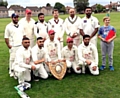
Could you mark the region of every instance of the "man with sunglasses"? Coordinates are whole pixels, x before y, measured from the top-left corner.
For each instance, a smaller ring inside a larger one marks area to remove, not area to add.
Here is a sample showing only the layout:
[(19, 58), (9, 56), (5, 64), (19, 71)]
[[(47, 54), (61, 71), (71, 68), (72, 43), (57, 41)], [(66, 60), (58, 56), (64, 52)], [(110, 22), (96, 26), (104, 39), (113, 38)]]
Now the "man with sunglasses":
[(26, 35), (26, 38), (27, 36), (30, 40), (30, 47), (32, 48), (35, 44), (34, 40), (35, 42), (34, 29), (35, 20), (31, 18), (32, 14), (32, 11), (30, 9), (26, 9), (25, 13), (25, 17), (21, 19), (20, 18), (19, 24), (22, 24), (24, 29), (24, 31)]
[(67, 71), (69, 74), (71, 71), (71, 66), (73, 68), (74, 72), (79, 74), (80, 72), (81, 74), (81, 70), (78, 64), (78, 50), (76, 46), (74, 45), (73, 44), (73, 38), (68, 37), (67, 40), (67, 46), (66, 46), (63, 48), (61, 54), (62, 52), (62, 59), (65, 60), (66, 60), (68, 70)]
[(43, 49), (44, 39), (42, 37), (38, 37), (37, 39), (37, 43), (36, 44), (32, 49), (32, 59), (35, 65), (39, 67), (38, 71), (37, 72), (37, 73), (34, 71), (33, 70), (34, 78), (36, 81), (39, 80), (39, 76), (40, 77), (44, 79), (48, 78), (48, 75), (44, 67), (46, 59), (47, 57), (48, 59), (48, 57), (44, 48)]
[[(55, 31), (53, 30), (49, 30), (48, 32), (49, 38), (45, 41), (44, 45), (45, 51), (48, 55), (47, 62), (53, 63), (53, 64), (58, 61), (60, 61), (61, 57), (60, 44), (60, 42), (56, 39), (55, 38)], [(49, 73), (49, 69), (48, 66), (46, 66), (46, 69)]]
[(78, 54), (80, 67), (82, 67), (82, 73), (85, 74), (85, 68), (88, 67), (91, 73), (91, 74), (95, 75), (99, 75), (98, 64), (98, 52), (96, 46), (94, 44), (90, 43), (90, 36), (89, 35), (85, 35), (83, 36), (83, 40), (82, 44), (79, 45), (78, 50)]
[(80, 27), (80, 32), (83, 37), (85, 34), (91, 35), (90, 36), (90, 40), (91, 38), (90, 42), (92, 42), (97, 48), (97, 35), (96, 35), (98, 31), (98, 29), (100, 26), (98, 19), (96, 17), (92, 16), (92, 8), (91, 7), (87, 7), (86, 6), (85, 11), (86, 16), (82, 18), (81, 23), (79, 29)]
[(6, 26), (4, 36), (6, 44), (9, 49), (10, 56), (9, 63), (9, 71), (10, 77), (13, 77), (14, 75), (13, 67), (13, 63), (15, 58), (15, 54), (17, 50), (21, 45), (22, 41), (22, 38), (26, 36), (25, 35), (22, 25), (19, 25), (18, 22), (19, 18), (18, 20), (19, 16), (15, 13), (14, 12), (11, 16), (12, 22), (11, 22)]

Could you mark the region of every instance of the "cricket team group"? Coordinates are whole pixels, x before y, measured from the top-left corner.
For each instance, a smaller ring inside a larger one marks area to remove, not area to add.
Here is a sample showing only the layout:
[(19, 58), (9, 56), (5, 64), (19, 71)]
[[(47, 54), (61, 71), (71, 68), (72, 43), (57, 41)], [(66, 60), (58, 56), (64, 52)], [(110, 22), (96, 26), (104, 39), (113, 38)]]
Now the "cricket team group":
[[(31, 18), (32, 14), (32, 12), (30, 9), (26, 9), (24, 18), (18, 19), (19, 17), (20, 16), (15, 13), (14, 12), (11, 16), (11, 22), (6, 26), (4, 36), (6, 44), (9, 49), (9, 55), (10, 53), (9, 62), (9, 73), (10, 77), (15, 77), (13, 78), (18, 79), (18, 83), (20, 84), (25, 82), (26, 81), (31, 81), (31, 78), (34, 77), (33, 79), (39, 82), (39, 78), (47, 79), (51, 74), (51, 70), (50, 72), (49, 66), (53, 65), (59, 62), (65, 62), (66, 66), (67, 66), (66, 73), (70, 73), (73, 71), (77, 74), (85, 74), (86, 72), (86, 68), (88, 68), (91, 74), (94, 75), (99, 75), (99, 70), (104, 70), (106, 67), (106, 56), (108, 53), (109, 67), (110, 71), (114, 71), (113, 62), (113, 58), (114, 40), (116, 37), (116, 31), (114, 27), (110, 25), (110, 17), (105, 16), (103, 19), (104, 25), (100, 26), (98, 19), (96, 17), (92, 16), (92, 11), (91, 7), (86, 7), (85, 12), (85, 17), (81, 18), (75, 14), (75, 9), (71, 8), (69, 11), (69, 16), (64, 20), (59, 17), (59, 13), (57, 9), (54, 9), (52, 13), (54, 17), (46, 22), (44, 19), (44, 13), (39, 13), (38, 16), (38, 20), (36, 23), (35, 20)], [(101, 41), (100, 42), (101, 47), (102, 59), (102, 64), (99, 69), (99, 67), (98, 66), (98, 60), (97, 41), (98, 37)], [(64, 38), (65, 33), (66, 34), (66, 38)], [(59, 68), (55, 70), (59, 71)]]

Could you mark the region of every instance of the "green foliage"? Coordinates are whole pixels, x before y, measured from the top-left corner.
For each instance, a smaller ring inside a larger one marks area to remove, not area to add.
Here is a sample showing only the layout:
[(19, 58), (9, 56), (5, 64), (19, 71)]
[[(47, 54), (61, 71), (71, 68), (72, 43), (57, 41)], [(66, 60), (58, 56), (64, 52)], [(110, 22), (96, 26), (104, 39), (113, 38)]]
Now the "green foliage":
[(46, 7), (50, 7), (51, 5), (52, 4), (48, 3), (47, 2)]
[(97, 4), (96, 9), (98, 13), (102, 12), (104, 9), (104, 8), (101, 4)]
[(4, 6), (7, 7), (8, 6), (8, 2), (6, 1), (1, 0), (0, 2), (0, 6)]
[(80, 13), (82, 13), (80, 12), (85, 10), (85, 8), (89, 5), (89, 1), (88, 3), (89, 0), (73, 0), (73, 2), (77, 12)]
[(54, 9), (59, 9), (57, 10), (61, 13), (65, 13), (66, 11), (65, 6), (59, 2), (56, 2), (54, 6)]

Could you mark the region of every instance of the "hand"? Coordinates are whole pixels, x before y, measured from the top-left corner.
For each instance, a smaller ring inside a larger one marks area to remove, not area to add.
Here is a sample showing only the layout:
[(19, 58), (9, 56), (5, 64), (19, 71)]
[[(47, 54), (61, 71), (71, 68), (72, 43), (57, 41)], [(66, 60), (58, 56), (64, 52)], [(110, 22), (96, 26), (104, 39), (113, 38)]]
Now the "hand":
[(47, 38), (43, 38), (43, 41), (47, 40), (45, 39)]
[(72, 36), (72, 38), (74, 38), (78, 36), (77, 32), (76, 34), (75, 32)]
[(60, 37), (56, 38), (60, 41)]
[(105, 38), (100, 39), (105, 42), (106, 42)]
[(38, 61), (34, 61), (35, 66), (36, 64), (40, 64), (39, 63)]
[(8, 45), (8, 48), (11, 49), (13, 47), (10, 45)]
[(111, 39), (105, 41), (108, 43), (112, 42), (111, 41)]
[(65, 62), (66, 62), (66, 59), (64, 59), (60, 61)]
[(97, 67), (98, 66), (93, 66), (92, 69), (94, 71), (96, 71)]
[(84, 61), (88, 64), (86, 65), (91, 65), (91, 61), (88, 60)]
[(81, 68), (79, 67), (78, 67), (76, 68), (78, 72)]
[(32, 65), (31, 69), (34, 70), (36, 69), (36, 67)]

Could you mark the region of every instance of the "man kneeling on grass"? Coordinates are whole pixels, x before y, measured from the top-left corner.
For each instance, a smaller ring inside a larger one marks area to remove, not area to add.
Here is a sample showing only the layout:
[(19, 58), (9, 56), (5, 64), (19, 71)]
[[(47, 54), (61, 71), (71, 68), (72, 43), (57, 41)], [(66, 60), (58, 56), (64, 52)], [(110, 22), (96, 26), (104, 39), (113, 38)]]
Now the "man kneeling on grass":
[(78, 50), (79, 63), (82, 68), (82, 73), (86, 74), (85, 73), (85, 67), (88, 67), (91, 73), (91, 74), (96, 75), (100, 74), (99, 73), (98, 66), (98, 54), (96, 46), (94, 44), (90, 43), (90, 36), (89, 35), (85, 35), (83, 36), (83, 40), (82, 44), (79, 45)]

